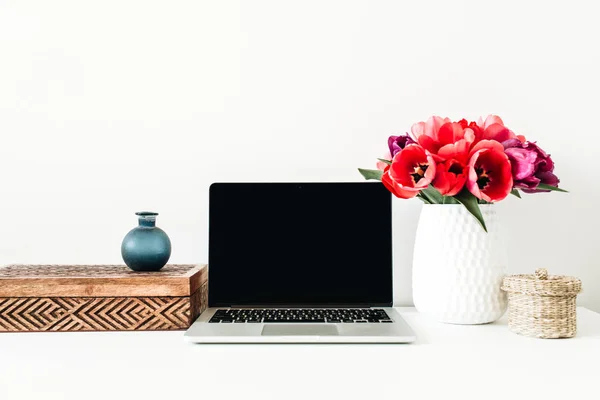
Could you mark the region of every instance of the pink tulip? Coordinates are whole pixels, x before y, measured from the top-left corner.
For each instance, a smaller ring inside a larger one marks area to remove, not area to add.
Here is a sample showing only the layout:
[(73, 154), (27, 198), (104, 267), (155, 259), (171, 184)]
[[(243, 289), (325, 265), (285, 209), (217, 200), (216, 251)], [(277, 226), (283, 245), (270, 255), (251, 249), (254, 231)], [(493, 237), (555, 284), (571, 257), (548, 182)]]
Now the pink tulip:
[(547, 192), (550, 190), (537, 189), (538, 185), (541, 183), (557, 187), (560, 181), (554, 173), (554, 163), (550, 155), (543, 150), (534, 142), (522, 142), (516, 139), (511, 139), (503, 143), (505, 152), (511, 161), (514, 187), (522, 190), (527, 193)]
[(449, 118), (442, 118), (438, 116), (432, 116), (425, 122), (419, 122), (414, 124), (411, 128), (411, 132), (415, 139), (421, 146), (432, 154), (436, 154), (441, 145), (438, 134), (443, 125), (451, 122)]
[(493, 140), (497, 141), (501, 143), (507, 140), (515, 138), (519, 138), (522, 142), (525, 141), (524, 136), (518, 136), (512, 131), (505, 126), (501, 118), (495, 115), (489, 115), (484, 121), (481, 117), (478, 122), (479, 127), (483, 130), (482, 139)]
[(428, 136), (434, 140), (439, 140), (437, 135), (441, 126), (446, 123), (451, 122), (449, 118), (444, 118), (437, 116), (432, 116), (425, 122), (420, 122), (416, 123), (411, 127), (411, 131), (415, 138), (419, 138), (420, 136), (424, 135)]
[[(379, 161), (376, 163), (376, 167), (378, 170), (385, 171), (389, 164), (382, 161)], [(392, 156), (388, 150), (382, 157), (379, 158), (386, 160), (391, 160), (392, 158)]]
[(499, 116), (493, 115), (488, 115), (484, 121), (482, 117), (480, 117), (478, 121), (478, 125), (483, 129), (485, 130), (486, 129), (490, 126), (494, 124), (498, 124), (504, 126), (504, 122), (503, 121)]

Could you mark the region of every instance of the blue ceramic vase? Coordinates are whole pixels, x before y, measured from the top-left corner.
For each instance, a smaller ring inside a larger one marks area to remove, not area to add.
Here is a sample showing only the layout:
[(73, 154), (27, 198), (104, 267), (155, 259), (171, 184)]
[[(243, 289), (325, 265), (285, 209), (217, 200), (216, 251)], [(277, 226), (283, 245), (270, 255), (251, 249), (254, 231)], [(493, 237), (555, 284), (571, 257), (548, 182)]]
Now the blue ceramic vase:
[(158, 271), (165, 266), (169, 259), (171, 254), (171, 243), (169, 238), (163, 230), (155, 226), (157, 213), (151, 212), (138, 212), (139, 222), (139, 226), (133, 229), (127, 234), (123, 240), (121, 248), (121, 253), (124, 261), (128, 267), (135, 271)]

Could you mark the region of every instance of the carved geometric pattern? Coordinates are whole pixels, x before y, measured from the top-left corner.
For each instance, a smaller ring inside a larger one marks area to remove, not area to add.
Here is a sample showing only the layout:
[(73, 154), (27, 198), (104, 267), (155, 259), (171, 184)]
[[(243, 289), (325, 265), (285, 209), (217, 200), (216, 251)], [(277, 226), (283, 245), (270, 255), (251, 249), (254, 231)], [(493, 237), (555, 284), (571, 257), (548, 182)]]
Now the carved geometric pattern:
[(120, 331), (143, 330), (186, 330), (206, 307), (207, 301), (207, 285), (206, 283), (190, 297), (60, 297), (0, 298), (0, 332), (51, 331)]

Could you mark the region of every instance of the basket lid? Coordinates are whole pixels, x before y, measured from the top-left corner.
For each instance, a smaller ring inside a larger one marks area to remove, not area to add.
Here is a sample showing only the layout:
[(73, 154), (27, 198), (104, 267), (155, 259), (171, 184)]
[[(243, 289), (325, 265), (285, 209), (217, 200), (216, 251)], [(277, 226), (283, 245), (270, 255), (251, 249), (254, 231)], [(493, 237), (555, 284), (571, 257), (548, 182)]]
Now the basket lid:
[(534, 275), (527, 274), (506, 276), (503, 280), (502, 290), (509, 292), (542, 296), (576, 296), (581, 290), (581, 280), (574, 277), (565, 276), (549, 275), (546, 269), (541, 268), (536, 270)]

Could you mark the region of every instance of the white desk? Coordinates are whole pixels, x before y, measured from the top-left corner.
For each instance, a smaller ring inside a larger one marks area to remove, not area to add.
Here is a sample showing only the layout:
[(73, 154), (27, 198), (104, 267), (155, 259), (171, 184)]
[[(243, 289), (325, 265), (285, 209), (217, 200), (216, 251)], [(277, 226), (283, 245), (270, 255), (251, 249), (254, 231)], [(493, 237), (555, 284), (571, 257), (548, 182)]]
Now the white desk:
[(406, 399), (520, 399), (528, 396), (532, 399), (600, 399), (600, 315), (579, 307), (578, 337), (572, 339), (546, 340), (523, 337), (510, 333), (506, 325), (506, 317), (494, 324), (479, 326), (460, 326), (435, 323), (410, 308), (399, 308), (400, 312), (416, 332), (419, 342), (409, 345), (193, 345), (184, 341), (182, 332), (54, 333), (0, 334), (0, 400), (25, 399), (159, 399), (163, 400), (232, 398), (239, 399), (311, 399), (315, 398)]

